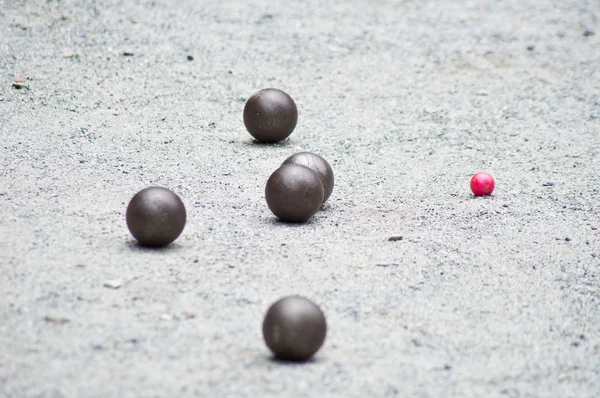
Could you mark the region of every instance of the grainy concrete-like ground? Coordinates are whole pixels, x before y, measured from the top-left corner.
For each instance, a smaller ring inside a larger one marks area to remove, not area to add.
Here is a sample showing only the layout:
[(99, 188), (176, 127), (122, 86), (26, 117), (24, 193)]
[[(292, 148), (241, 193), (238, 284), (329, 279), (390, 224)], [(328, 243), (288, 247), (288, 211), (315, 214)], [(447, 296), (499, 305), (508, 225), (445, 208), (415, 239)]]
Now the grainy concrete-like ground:
[[(0, 397), (595, 397), (600, 396), (600, 41), (598, 0), (265, 1), (125, 0), (0, 0)], [(283, 160), (300, 148), (321, 154), (332, 163), (338, 185), (323, 210), (304, 226), (276, 222), (264, 200), (264, 182)], [(290, 365), (273, 361), (262, 340), (260, 323), (269, 304), (292, 292), (308, 296), (324, 308), (329, 326), (327, 342), (311, 363)], [(127, 202), (138, 190), (151, 185), (171, 187), (187, 206), (188, 224), (178, 242), (163, 250), (140, 249), (132, 240), (123, 221)], [(296, 100), (300, 112), (298, 127), (288, 141), (273, 146), (253, 144), (241, 121), (244, 102), (252, 92), (265, 87), (282, 88)], [(495, 176), (498, 187), (491, 198), (472, 198), (468, 185), (471, 174), (485, 169)]]

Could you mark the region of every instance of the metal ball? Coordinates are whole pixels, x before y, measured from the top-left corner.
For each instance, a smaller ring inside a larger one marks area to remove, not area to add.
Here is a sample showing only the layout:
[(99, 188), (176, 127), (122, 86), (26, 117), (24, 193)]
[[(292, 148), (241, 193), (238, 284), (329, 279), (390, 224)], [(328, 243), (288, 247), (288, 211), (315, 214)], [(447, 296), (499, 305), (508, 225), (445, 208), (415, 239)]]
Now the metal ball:
[(313, 302), (306, 298), (298, 296), (288, 296), (277, 301), (268, 309), (263, 322), (263, 336), (266, 344), (276, 357), (284, 360), (303, 361), (307, 360), (321, 348), (325, 340), (327, 328), (325, 316), (321, 309)]
[(159, 187), (150, 187), (142, 190), (135, 195), (131, 200), (127, 208), (126, 217), (127, 225), (132, 235), (141, 245), (150, 246), (164, 246), (169, 244), (179, 237), (183, 230), (186, 222), (186, 211), (183, 203), (179, 197), (173, 192), (165, 188)]
[(317, 173), (322, 182), (324, 189), (324, 195), (323, 204), (330, 196), (334, 187), (334, 174), (332, 169), (328, 162), (322, 157), (316, 154), (309, 152), (301, 152), (293, 155), (286, 159), (282, 164), (299, 164), (310, 168)]
[(267, 88), (254, 93), (247, 101), (243, 113), (244, 124), (249, 133), (258, 141), (268, 143), (273, 143), (281, 141), (287, 138), (293, 131), (297, 123), (298, 115), (296, 104), (290, 96), (281, 90), (271, 88)]
[(319, 209), (323, 201), (324, 194), (323, 185), (317, 173), (305, 166), (294, 164), (283, 165), (272, 174), (267, 182), (265, 190), (265, 196), (268, 206), (275, 216), (284, 221), (291, 222), (304, 222), (311, 218)]

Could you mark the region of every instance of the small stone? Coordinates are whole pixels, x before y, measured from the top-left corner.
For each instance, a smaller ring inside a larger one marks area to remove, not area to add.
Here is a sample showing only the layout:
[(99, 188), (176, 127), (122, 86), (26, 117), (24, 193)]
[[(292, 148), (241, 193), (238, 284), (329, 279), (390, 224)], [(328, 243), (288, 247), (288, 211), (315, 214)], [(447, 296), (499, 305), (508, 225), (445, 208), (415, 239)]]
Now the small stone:
[(560, 374), (558, 378), (559, 382), (563, 382), (570, 381), (572, 377), (566, 374)]
[(126, 52), (128, 51), (122, 53), (123, 56), (127, 56), (131, 57), (135, 55), (134, 54), (133, 52)]
[(561, 29), (557, 31), (556, 34), (557, 37), (562, 38), (566, 36), (566, 32), (563, 30)]
[(65, 324), (70, 322), (70, 320), (66, 318), (62, 318), (47, 316), (45, 316), (44, 319), (47, 322), (56, 324), (61, 325)]
[(75, 55), (74, 54), (73, 52), (69, 50), (66, 50), (61, 54), (63, 58), (71, 58)]
[(167, 321), (169, 321), (173, 319), (173, 317), (171, 315), (167, 314), (162, 314), (160, 317), (160, 319)]
[(191, 55), (188, 55), (187, 58), (188, 61), (193, 61), (194, 59), (195, 58)]
[(535, 50), (535, 46), (531, 45), (529, 45), (528, 47), (527, 45), (527, 50), (531, 52)]
[(196, 317), (196, 314), (192, 312), (188, 311), (183, 311), (183, 314), (186, 318), (191, 319)]
[(583, 34), (586, 37), (592, 36), (596, 33), (595, 32), (592, 28), (588, 27), (589, 28), (586, 28)]
[(122, 286), (123, 282), (122, 280), (118, 279), (116, 280), (111, 280), (104, 282), (103, 286), (107, 288), (116, 289), (114, 290), (118, 289)]
[(567, 237), (565, 239), (566, 242), (570, 242), (571, 240), (571, 238)]
[(554, 184), (553, 182), (544, 182), (542, 185), (542, 186), (546, 187), (550, 187), (555, 185)]
[(392, 236), (387, 240), (393, 242), (399, 241), (402, 241), (403, 240), (403, 236)]
[(23, 88), (27, 89), (29, 87), (23, 83), (28, 79), (24, 77), (14, 77), (12, 84), (12, 87), (16, 89), (23, 89)]

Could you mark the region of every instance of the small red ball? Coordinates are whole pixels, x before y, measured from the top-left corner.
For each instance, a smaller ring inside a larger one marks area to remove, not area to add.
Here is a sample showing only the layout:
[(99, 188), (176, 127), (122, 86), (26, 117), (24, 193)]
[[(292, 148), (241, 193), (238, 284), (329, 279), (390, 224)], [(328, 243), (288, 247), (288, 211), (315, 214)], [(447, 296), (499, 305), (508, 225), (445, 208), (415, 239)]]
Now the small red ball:
[(488, 173), (484, 172), (480, 172), (475, 174), (472, 178), (470, 182), (470, 187), (472, 191), (475, 196), (481, 196), (490, 195), (493, 191), (495, 186), (495, 182), (493, 177)]

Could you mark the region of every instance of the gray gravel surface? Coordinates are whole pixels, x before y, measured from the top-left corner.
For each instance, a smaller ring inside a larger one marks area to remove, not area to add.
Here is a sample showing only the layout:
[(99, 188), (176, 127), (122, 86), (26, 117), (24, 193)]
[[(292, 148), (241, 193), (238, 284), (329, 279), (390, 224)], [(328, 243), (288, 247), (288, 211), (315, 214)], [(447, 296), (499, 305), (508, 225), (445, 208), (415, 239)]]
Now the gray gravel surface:
[[(265, 1), (133, 0), (0, 0), (0, 397), (600, 397), (600, 177), (600, 3), (596, 0)], [(276, 221), (263, 200), (266, 180), (285, 158), (299, 150), (314, 151), (330, 161), (337, 179), (332, 197), (310, 223), (293, 226)], [(282, 296), (296, 293), (311, 298), (323, 308), (330, 328), (324, 347), (309, 364), (289, 364), (273, 361), (262, 340), (261, 323), (268, 306)], [(163, 250), (144, 249), (135, 244), (125, 226), (125, 205), (138, 190), (155, 184), (177, 191), (188, 209), (188, 223), (180, 239)], [(266, 87), (280, 88), (294, 97), (299, 109), (298, 127), (287, 141), (273, 146), (254, 143), (242, 124), (243, 103), (253, 92)], [(494, 196), (473, 199), (468, 186), (471, 174), (485, 169), (496, 177)]]

